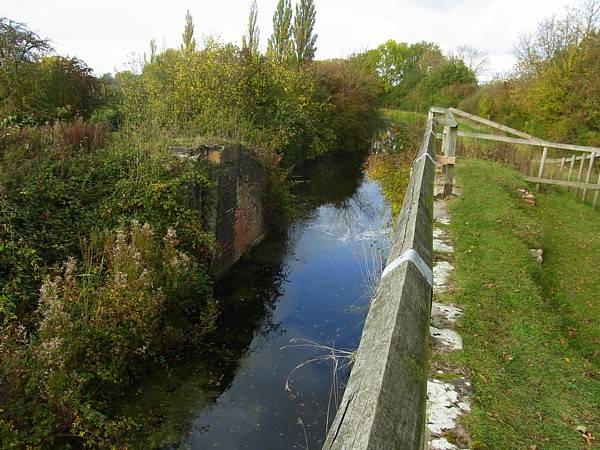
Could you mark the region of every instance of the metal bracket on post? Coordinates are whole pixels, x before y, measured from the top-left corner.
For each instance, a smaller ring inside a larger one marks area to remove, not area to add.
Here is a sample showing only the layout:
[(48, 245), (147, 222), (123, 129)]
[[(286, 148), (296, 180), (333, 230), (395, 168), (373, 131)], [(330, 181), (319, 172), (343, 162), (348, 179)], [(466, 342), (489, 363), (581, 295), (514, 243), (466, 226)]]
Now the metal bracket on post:
[(403, 262), (408, 261), (412, 263), (423, 276), (429, 285), (433, 286), (433, 271), (415, 250), (411, 248), (406, 251), (401, 255), (391, 262), (384, 270), (381, 276), (382, 280), (384, 278), (401, 265)]
[(423, 158), (426, 157), (435, 165), (436, 162), (429, 153), (425, 153), (423, 154), (414, 160), (413, 165), (415, 164)]

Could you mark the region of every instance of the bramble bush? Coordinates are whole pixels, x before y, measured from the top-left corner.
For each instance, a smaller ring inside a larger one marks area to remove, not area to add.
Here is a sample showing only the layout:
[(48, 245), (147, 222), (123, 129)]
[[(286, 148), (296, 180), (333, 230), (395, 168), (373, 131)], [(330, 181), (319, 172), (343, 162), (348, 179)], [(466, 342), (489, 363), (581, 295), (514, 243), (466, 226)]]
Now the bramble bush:
[[(14, 316), (27, 323), (36, 321), (30, 314), (37, 307), (37, 293), (43, 277), (53, 265), (60, 264), (73, 255), (79, 255), (92, 230), (110, 230), (134, 219), (148, 223), (159, 233), (165, 233), (169, 226), (177, 231), (183, 247), (207, 271), (212, 249), (212, 239), (205, 226), (203, 213), (193, 201), (185, 186), (192, 187), (210, 199), (210, 163), (182, 161), (169, 153), (165, 143), (155, 136), (148, 137), (145, 143), (139, 143), (144, 138), (132, 133), (107, 136), (105, 127), (76, 122), (71, 125), (61, 124), (43, 127), (9, 128), (2, 131), (0, 158), (0, 243), (0, 318)], [(212, 206), (207, 199), (204, 208)]]

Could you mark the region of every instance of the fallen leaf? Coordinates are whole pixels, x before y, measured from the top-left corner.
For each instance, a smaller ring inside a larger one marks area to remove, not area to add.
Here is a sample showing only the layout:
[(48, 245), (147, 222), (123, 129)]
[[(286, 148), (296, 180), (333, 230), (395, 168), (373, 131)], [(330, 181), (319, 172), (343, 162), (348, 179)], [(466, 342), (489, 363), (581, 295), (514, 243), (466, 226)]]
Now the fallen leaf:
[(595, 441), (596, 440), (594, 436), (589, 432), (585, 426), (579, 425), (575, 429), (581, 434), (582, 438), (586, 441), (587, 445), (591, 447)]

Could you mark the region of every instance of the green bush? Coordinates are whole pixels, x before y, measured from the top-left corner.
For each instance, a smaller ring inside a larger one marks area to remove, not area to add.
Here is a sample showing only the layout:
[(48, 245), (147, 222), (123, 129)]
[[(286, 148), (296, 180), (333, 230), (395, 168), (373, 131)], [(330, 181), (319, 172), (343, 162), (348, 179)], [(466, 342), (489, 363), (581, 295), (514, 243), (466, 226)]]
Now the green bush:
[(340, 150), (354, 152), (368, 149), (374, 132), (380, 126), (378, 109), (379, 103), (379, 98), (382, 93), (381, 86), (376, 76), (356, 60), (330, 60), (317, 62), (314, 66), (318, 88), (318, 97), (322, 103), (331, 104), (327, 116), (326, 126), (331, 129), (334, 136), (334, 148)]
[(243, 142), (270, 152), (282, 155), (287, 163), (293, 164), (312, 159), (337, 148), (353, 149), (358, 141), (362, 145), (368, 138), (376, 117), (377, 81), (374, 75), (348, 62), (337, 61), (309, 64), (294, 68), (258, 55), (247, 55), (234, 45), (211, 42), (201, 51), (167, 49), (144, 66), (140, 76), (127, 72), (116, 77), (123, 95), (122, 111), (132, 124), (152, 124), (171, 133), (187, 137), (203, 136)]
[(76, 123), (34, 128), (7, 128), (1, 135), (0, 173), (0, 318), (15, 315), (25, 322), (34, 321), (30, 314), (37, 306), (37, 291), (48, 268), (61, 263), (71, 256), (79, 255), (92, 230), (113, 229), (134, 219), (148, 223), (159, 233), (165, 233), (170, 226), (176, 230), (184, 248), (207, 270), (212, 250), (212, 238), (207, 230), (204, 211), (200, 211), (189, 189), (203, 196), (202, 206), (211, 208), (210, 164), (206, 162), (184, 162), (169, 153), (163, 140), (159, 136), (128, 132), (107, 137), (104, 127)]
[(94, 124), (104, 125), (109, 127), (113, 130), (118, 130), (122, 122), (122, 116), (120, 112), (110, 107), (102, 107), (93, 111), (89, 119), (89, 123)]
[(13, 322), (0, 333), (0, 399), (6, 407), (0, 411), (0, 436), (21, 446), (34, 445), (45, 448), (63, 445), (74, 440), (80, 446), (118, 445), (121, 431), (132, 425), (125, 420), (109, 420), (103, 411), (114, 390), (127, 384), (147, 362), (157, 360), (167, 352), (198, 340), (214, 328), (218, 310), (210, 295), (207, 279), (196, 261), (178, 248), (179, 244), (174, 230), (168, 230), (165, 236), (156, 236), (151, 227), (134, 222), (129, 231), (108, 232), (91, 240), (84, 262), (79, 264), (72, 257), (52, 276), (48, 276), (40, 290), (40, 300), (36, 315), (40, 318), (37, 332), (29, 338), (23, 325)]

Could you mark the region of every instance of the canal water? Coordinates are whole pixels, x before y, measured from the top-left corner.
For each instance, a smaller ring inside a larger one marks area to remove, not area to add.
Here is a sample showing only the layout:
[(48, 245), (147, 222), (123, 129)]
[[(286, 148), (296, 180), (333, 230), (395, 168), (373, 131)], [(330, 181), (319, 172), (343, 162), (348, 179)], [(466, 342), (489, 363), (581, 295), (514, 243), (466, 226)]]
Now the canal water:
[(352, 351), (358, 346), (372, 291), (387, 256), (390, 214), (379, 185), (366, 178), (356, 164), (330, 161), (315, 166), (298, 180), (297, 195), (308, 202), (308, 212), (281, 234), (270, 237), (247, 256), (217, 286), (216, 295), (223, 309), (219, 334), (201, 358), (186, 362), (145, 382), (130, 406), (151, 419), (159, 432), (145, 445), (166, 448), (219, 449), (320, 449), (347, 380)]

